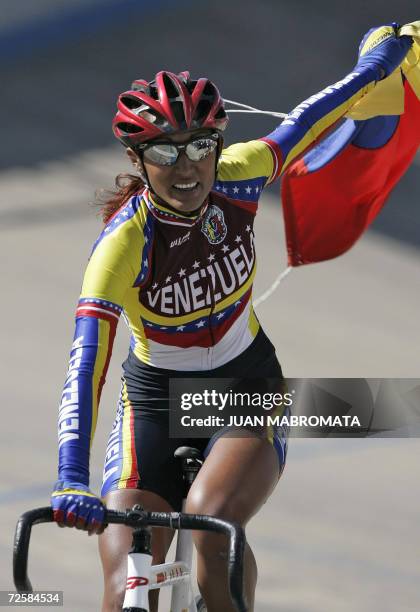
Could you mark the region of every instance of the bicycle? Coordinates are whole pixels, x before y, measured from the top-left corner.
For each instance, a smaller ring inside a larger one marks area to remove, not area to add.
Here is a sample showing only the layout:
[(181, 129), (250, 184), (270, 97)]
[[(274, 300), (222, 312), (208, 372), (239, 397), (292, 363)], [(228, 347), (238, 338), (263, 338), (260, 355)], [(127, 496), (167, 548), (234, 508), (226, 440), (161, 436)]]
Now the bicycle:
[[(168, 586), (172, 588), (170, 612), (206, 612), (205, 602), (200, 596), (194, 598), (191, 576), (193, 547), (191, 529), (214, 531), (229, 535), (229, 550), (228, 563), (229, 585), (232, 601), (239, 612), (247, 612), (248, 608), (243, 594), (243, 557), (245, 545), (245, 534), (242, 526), (206, 515), (187, 514), (182, 511), (169, 513), (145, 511), (141, 506), (136, 505), (124, 512), (106, 510), (105, 524), (122, 524), (133, 528), (132, 546), (127, 557), (127, 578), (125, 595), (122, 612), (149, 612), (148, 596), (149, 590)], [(27, 573), (29, 547), (32, 525), (54, 521), (52, 509), (48, 506), (27, 511), (21, 515), (17, 523), (14, 541), (13, 568), (14, 584), (18, 592), (32, 592), (32, 586)], [(151, 550), (151, 526), (166, 527), (178, 530), (175, 561), (152, 566)], [(186, 496), (203, 462), (200, 451), (190, 447), (179, 447), (175, 452), (175, 456), (181, 459), (185, 488), (182, 510), (185, 508)]]

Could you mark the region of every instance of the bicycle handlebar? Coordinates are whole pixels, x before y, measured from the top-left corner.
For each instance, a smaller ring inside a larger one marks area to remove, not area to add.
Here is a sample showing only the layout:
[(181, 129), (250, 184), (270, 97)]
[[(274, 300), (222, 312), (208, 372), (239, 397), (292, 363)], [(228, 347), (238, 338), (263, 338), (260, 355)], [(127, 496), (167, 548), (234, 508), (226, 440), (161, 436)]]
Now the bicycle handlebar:
[[(229, 548), (228, 569), (231, 598), (239, 612), (247, 612), (247, 608), (243, 593), (243, 558), (245, 542), (245, 536), (243, 528), (239, 525), (206, 515), (189, 514), (176, 512), (168, 513), (129, 509), (125, 512), (106, 510), (105, 524), (122, 524), (134, 528), (153, 526), (169, 527), (175, 529), (189, 529), (213, 531), (229, 535)], [(32, 587), (27, 571), (29, 546), (32, 526), (43, 523), (54, 522), (52, 509), (48, 506), (28, 511), (21, 515), (16, 526), (13, 551), (13, 573), (15, 588), (20, 592), (32, 592)]]

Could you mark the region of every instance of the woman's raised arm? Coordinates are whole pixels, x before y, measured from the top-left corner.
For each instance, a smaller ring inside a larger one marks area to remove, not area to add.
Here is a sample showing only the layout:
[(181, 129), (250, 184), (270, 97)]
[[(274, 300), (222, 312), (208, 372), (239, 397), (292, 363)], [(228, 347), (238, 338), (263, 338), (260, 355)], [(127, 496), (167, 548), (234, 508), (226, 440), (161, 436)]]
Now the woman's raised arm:
[(399, 36), (396, 24), (371, 29), (363, 38), (359, 47), (359, 60), (353, 70), (342, 79), (311, 96), (293, 109), (276, 129), (262, 140), (269, 145), (277, 161), (277, 176), (284, 172), (291, 162), (300, 155), (347, 113), (349, 109), (373, 88), (379, 80), (388, 76), (401, 64), (412, 44), (412, 38), (408, 36)]

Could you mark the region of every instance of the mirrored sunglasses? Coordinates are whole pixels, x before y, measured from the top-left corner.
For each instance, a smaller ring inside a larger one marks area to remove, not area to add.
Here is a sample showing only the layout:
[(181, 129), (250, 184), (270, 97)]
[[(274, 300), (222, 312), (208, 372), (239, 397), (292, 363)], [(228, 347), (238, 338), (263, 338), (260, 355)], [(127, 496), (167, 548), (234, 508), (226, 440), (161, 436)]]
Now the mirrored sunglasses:
[(171, 141), (154, 143), (147, 143), (137, 147), (147, 161), (163, 166), (169, 166), (174, 165), (177, 161), (181, 152), (184, 151), (188, 159), (195, 162), (201, 161), (211, 154), (216, 149), (219, 138), (219, 134), (212, 134), (209, 136), (201, 137), (197, 137), (186, 143), (179, 144)]

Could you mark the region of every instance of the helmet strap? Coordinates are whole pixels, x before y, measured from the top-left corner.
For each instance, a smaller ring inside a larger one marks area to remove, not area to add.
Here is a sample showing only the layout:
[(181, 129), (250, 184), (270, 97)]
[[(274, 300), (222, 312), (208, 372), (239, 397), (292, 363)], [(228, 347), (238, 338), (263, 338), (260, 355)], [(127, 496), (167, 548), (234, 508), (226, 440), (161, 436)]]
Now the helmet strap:
[(144, 183), (146, 187), (150, 188), (150, 182), (147, 173), (146, 169), (143, 163), (142, 164), (136, 163), (137, 170), (141, 179)]
[(217, 181), (218, 173), (218, 166), (221, 155), (223, 148), (224, 140), (223, 142), (223, 137), (220, 135), (218, 142), (216, 154), (215, 165), (215, 181)]

